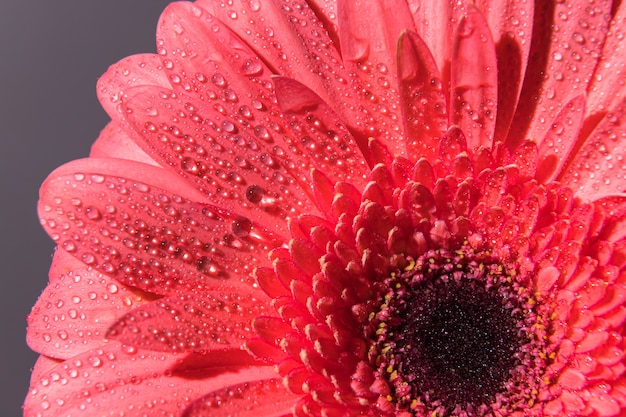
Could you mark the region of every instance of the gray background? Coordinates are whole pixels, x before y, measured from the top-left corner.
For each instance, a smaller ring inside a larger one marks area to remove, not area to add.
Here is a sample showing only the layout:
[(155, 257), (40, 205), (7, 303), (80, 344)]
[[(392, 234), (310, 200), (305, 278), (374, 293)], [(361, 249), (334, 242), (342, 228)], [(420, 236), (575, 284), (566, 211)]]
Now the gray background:
[(21, 417), (21, 404), (27, 392), (29, 372), (37, 356), (25, 344), (26, 316), (46, 284), (53, 244), (40, 227), (36, 214), (38, 187), (50, 171), (64, 162), (86, 156), (91, 144), (107, 121), (107, 116), (101, 109), (95, 95), (95, 82), (109, 65), (130, 54), (155, 51), (155, 27), (159, 15), (169, 0), (38, 0), (32, 1), (0, 0), (0, 267), (0, 327), (0, 417)]

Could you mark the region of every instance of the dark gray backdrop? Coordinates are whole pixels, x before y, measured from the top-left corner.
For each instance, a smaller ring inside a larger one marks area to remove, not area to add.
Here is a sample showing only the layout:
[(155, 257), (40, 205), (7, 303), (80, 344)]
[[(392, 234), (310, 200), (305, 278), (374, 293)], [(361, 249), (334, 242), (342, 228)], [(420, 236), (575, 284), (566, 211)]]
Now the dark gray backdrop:
[(25, 345), (25, 317), (46, 283), (53, 245), (40, 226), (36, 214), (37, 188), (50, 171), (64, 162), (87, 155), (91, 144), (108, 119), (100, 107), (95, 94), (95, 82), (109, 65), (130, 54), (155, 51), (155, 31), (157, 19), (168, 0), (36, 0), (32, 1), (0, 0), (0, 271), (0, 417), (21, 417), (21, 404), (27, 392), (29, 371), (37, 357)]

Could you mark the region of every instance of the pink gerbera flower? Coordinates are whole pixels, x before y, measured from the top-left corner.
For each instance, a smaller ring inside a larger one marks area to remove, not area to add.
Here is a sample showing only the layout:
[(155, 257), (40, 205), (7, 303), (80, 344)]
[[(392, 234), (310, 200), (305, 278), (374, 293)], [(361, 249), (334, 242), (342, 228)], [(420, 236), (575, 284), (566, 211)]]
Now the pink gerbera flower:
[(132, 56), (112, 66), (97, 85), (100, 100), (112, 119), (93, 146), (91, 157), (64, 165), (51, 174), (41, 189), (40, 219), (57, 246), (48, 285), (29, 318), (28, 343), (40, 353), (24, 408), (26, 417), (97, 416), (459, 416), (626, 416), (625, 340), (626, 298), (626, 103), (625, 2), (466, 1), (228, 1), (200, 0), (170, 4), (158, 23), (158, 54)]

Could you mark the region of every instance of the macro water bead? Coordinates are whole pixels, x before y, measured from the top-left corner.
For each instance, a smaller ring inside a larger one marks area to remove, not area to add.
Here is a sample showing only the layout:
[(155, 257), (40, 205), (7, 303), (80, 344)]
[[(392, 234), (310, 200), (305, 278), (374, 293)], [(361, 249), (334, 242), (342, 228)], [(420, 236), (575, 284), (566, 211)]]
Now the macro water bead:
[(505, 1), (199, 0), (169, 4), (157, 27), (157, 53), (130, 56), (111, 66), (96, 85), (99, 99), (111, 119), (94, 144), (88, 158), (71, 162), (52, 172), (40, 191), (39, 218), (57, 246), (48, 284), (29, 317), (28, 344), (40, 354), (24, 406), (24, 417), (116, 416), (121, 417), (295, 416), (482, 417), (626, 417), (626, 82), (626, 1)]

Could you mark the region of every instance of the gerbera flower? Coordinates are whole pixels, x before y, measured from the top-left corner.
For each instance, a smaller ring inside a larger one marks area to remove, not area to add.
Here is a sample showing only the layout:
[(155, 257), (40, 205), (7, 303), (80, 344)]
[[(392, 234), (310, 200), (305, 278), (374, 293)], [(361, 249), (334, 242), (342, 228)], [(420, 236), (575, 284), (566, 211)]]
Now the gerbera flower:
[(40, 353), (25, 406), (25, 416), (352, 416), (625, 416), (626, 221), (624, 37), (626, 2), (467, 2), (233, 1), (200, 0), (170, 4), (158, 25), (158, 54), (132, 56), (112, 66), (98, 83), (99, 98), (112, 120), (94, 144), (90, 158), (69, 163), (52, 173), (41, 189), (40, 219), (57, 246), (48, 285), (29, 318), (28, 344)]

